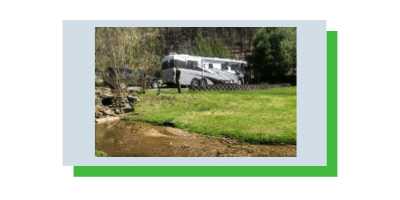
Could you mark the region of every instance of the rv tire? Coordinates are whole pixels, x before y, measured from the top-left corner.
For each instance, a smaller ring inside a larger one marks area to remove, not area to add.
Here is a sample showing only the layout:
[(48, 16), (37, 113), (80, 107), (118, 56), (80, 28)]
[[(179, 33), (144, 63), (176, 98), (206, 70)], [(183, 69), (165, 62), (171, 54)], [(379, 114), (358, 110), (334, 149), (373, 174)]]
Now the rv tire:
[(200, 81), (196, 78), (193, 78), (191, 82), (191, 85), (194, 86), (199, 86), (200, 85)]
[(207, 80), (204, 78), (203, 77), (200, 81), (200, 84), (206, 86), (207, 84)]

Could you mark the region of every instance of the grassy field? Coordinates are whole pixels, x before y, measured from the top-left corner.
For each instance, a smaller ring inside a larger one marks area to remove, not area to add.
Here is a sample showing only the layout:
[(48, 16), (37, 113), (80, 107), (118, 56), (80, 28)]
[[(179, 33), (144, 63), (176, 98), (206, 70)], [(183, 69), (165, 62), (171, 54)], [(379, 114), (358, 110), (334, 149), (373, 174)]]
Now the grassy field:
[(127, 120), (137, 120), (148, 121), (157, 124), (173, 124), (177, 127), (185, 130), (191, 132), (213, 136), (225, 136), (237, 138), (240, 140), (252, 143), (273, 144), (296, 144), (296, 87), (246, 91), (230, 91), (222, 92), (218, 91), (200, 92), (195, 92), (183, 90), (181, 94), (177, 94), (177, 90), (164, 90), (161, 95), (157, 95), (157, 91), (148, 91), (148, 93), (139, 95), (142, 99), (139, 107), (135, 107), (135, 115), (131, 115), (122, 119)]

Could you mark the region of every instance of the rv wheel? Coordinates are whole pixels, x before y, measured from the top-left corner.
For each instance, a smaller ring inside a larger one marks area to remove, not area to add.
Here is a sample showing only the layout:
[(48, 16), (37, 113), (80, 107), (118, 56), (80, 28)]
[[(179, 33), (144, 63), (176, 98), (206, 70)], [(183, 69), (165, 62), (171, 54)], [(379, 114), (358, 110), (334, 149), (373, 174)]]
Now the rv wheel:
[(203, 87), (204, 84), (204, 86), (207, 85), (207, 80), (204, 78), (203, 77), (200, 81), (200, 83)]
[(199, 86), (200, 85), (200, 81), (196, 78), (193, 78), (191, 82), (191, 85), (194, 86)]

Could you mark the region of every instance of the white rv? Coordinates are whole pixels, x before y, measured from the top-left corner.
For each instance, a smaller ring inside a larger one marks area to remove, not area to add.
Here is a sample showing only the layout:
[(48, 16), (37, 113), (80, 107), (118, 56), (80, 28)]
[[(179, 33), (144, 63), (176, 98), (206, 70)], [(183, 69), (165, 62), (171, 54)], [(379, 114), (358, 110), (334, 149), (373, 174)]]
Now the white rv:
[(162, 59), (162, 78), (163, 84), (175, 84), (175, 70), (177, 65), (181, 73), (181, 85), (190, 85), (194, 86), (203, 85), (212, 85), (222, 83), (231, 83), (244, 84), (244, 76), (243, 72), (245, 67), (247, 67), (247, 62), (238, 60), (208, 57), (194, 56), (189, 55), (185, 54), (179, 54), (172, 53)]

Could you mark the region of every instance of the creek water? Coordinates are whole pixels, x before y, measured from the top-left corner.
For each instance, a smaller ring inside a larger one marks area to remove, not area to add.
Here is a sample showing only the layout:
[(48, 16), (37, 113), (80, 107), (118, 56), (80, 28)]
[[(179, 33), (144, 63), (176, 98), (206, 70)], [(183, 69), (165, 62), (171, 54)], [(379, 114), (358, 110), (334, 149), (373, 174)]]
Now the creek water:
[(176, 128), (165, 126), (157, 126), (149, 123), (137, 121), (118, 121), (113, 123), (101, 124), (95, 124), (95, 146), (96, 150), (100, 150), (106, 152), (111, 157), (296, 157), (296, 145), (257, 145), (239, 142), (239, 140), (228, 138), (217, 139), (187, 132)]

